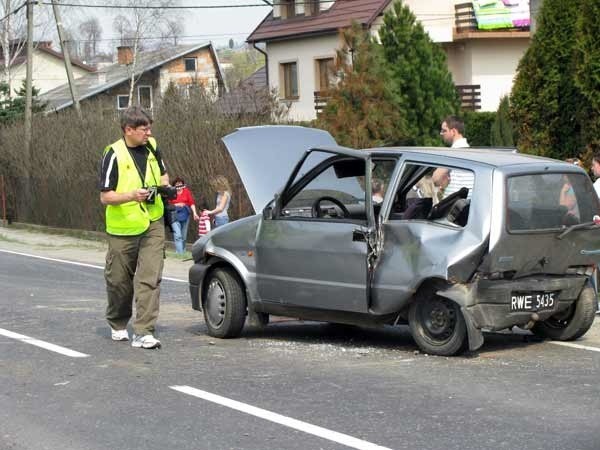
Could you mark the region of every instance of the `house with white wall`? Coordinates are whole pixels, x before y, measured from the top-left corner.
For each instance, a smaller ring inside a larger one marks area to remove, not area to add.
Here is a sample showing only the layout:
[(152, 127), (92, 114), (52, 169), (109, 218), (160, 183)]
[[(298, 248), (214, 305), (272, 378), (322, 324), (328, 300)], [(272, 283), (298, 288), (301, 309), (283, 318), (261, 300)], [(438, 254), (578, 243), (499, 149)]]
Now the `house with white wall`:
[[(376, 35), (383, 22), (383, 15), (392, 7), (394, 0), (338, 0), (334, 1), (314, 0), (276, 0), (271, 11), (248, 37), (247, 41), (253, 45), (262, 44), (266, 54), (268, 83), (271, 89), (275, 89), (282, 101), (290, 104), (290, 116), (296, 120), (313, 120), (324, 100), (320, 94), (335, 82), (333, 74), (336, 51), (342, 46), (338, 31), (356, 21)], [(487, 111), (496, 111), (501, 97), (510, 92), (518, 63), (530, 43), (529, 0), (466, 1), (462, 0), (404, 0), (414, 13), (434, 42), (442, 46), (447, 56), (448, 66), (463, 101), (463, 108)]]
[[(32, 78), (33, 86), (41, 92), (39, 93), (44, 93), (68, 82), (65, 67), (63, 54), (53, 49), (50, 41), (35, 42), (32, 58), (32, 65), (33, 69)], [(0, 72), (0, 82), (10, 82), (11, 93), (20, 89), (26, 77), (26, 46), (21, 42), (12, 42), (11, 55), (17, 53), (10, 63), (10, 80), (6, 80), (3, 72)], [(73, 75), (76, 79), (95, 71), (94, 67), (89, 66), (76, 59), (71, 59)], [(4, 67), (3, 53), (0, 47), (0, 67)]]
[[(214, 95), (215, 100), (226, 92), (225, 77), (216, 52), (211, 42), (180, 45), (155, 50), (138, 52), (134, 65), (133, 48), (129, 46), (121, 46), (117, 48), (117, 62), (75, 80), (79, 101), (100, 100), (116, 110), (123, 110), (129, 106), (130, 80), (133, 72), (135, 80), (132, 99), (132, 104), (141, 106), (150, 111), (154, 108), (155, 102), (171, 85), (188, 95), (191, 89), (202, 87)], [(40, 100), (46, 104), (49, 111), (59, 111), (73, 105), (68, 83), (38, 96)]]

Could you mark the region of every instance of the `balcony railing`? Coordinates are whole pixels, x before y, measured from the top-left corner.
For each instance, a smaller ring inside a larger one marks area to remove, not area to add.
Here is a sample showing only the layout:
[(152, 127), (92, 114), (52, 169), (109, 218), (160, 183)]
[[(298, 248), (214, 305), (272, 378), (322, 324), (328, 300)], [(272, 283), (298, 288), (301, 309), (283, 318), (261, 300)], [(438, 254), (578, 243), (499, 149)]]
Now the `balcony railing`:
[(456, 88), (461, 101), (461, 108), (464, 110), (477, 110), (481, 109), (481, 85), (457, 85)]
[[(481, 38), (502, 37), (530, 37), (530, 32), (529, 21), (527, 17), (513, 20), (514, 27), (509, 27), (489, 29), (480, 29), (472, 2), (459, 3), (455, 5), (455, 22), (454, 35), (455, 39), (473, 38), (477, 37)], [(485, 15), (490, 13), (481, 13)]]
[(316, 91), (314, 93), (314, 100), (315, 108), (317, 115), (321, 113), (326, 106), (329, 98), (330, 97), (326, 96), (324, 92)]
[(473, 4), (471, 2), (467, 3), (461, 3), (455, 5), (455, 28), (457, 33), (468, 31), (477, 30), (477, 21), (474, 12)]

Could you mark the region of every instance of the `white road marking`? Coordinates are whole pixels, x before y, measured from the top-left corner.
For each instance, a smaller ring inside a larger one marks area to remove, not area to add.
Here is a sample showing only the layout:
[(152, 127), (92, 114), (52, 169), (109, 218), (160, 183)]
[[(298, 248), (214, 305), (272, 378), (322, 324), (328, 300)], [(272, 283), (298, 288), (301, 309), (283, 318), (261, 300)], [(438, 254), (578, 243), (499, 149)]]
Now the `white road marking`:
[(548, 343), (555, 345), (563, 346), (568, 347), (585, 350), (591, 351), (600, 352), (600, 348), (578, 344), (567, 342), (552, 341), (548, 341)]
[[(0, 249), (0, 253), (5, 253), (34, 258), (49, 261), (62, 263), (67, 264), (104, 270), (104, 266), (101, 266), (84, 263), (66, 260), (46, 257), (31, 254), (12, 251)], [(188, 281), (186, 280), (176, 278), (164, 277), (161, 279), (165, 280), (184, 283), (188, 283)]]
[(51, 351), (67, 356), (77, 358), (89, 357), (89, 355), (82, 353), (63, 347), (43, 341), (13, 332), (0, 328), (0, 335), (10, 338), (45, 349)]
[(188, 386), (170, 386), (171, 389), (224, 406), (282, 425), (313, 435), (353, 448), (363, 450), (392, 450), (384, 447), (334, 431), (291, 418), (240, 402)]

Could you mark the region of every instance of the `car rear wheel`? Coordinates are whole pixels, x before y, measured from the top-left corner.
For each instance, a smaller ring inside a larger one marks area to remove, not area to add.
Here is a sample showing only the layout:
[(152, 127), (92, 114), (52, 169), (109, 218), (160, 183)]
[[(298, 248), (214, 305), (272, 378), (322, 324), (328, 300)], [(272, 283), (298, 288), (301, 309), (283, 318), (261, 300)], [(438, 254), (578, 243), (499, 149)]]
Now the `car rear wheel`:
[(465, 346), (467, 340), (466, 325), (458, 304), (446, 298), (439, 296), (418, 298), (412, 304), (409, 310), (409, 324), (412, 336), (419, 347), (424, 353), (443, 356), (450, 356), (459, 353)]
[(597, 305), (596, 293), (590, 285), (587, 285), (580, 294), (577, 300), (571, 304), (569, 308), (554, 315), (544, 321), (536, 323), (531, 331), (538, 336), (555, 340), (563, 341), (574, 340), (582, 336), (589, 330), (593, 323)]
[(246, 315), (246, 300), (243, 286), (237, 275), (232, 270), (225, 268), (216, 268), (209, 276), (204, 286), (203, 307), (205, 322), (210, 336), (221, 338), (229, 338), (239, 336), (244, 326)]

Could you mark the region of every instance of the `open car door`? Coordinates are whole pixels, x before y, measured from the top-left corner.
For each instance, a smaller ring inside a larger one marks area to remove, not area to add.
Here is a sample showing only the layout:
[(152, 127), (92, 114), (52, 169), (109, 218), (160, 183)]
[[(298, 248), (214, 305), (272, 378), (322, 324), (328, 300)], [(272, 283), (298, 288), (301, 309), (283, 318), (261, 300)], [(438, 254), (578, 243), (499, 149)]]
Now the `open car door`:
[(365, 187), (370, 185), (370, 175), (365, 173), (365, 167), (369, 167), (369, 161), (365, 154), (355, 150), (314, 150), (309, 153), (284, 190), (271, 217), (264, 217), (260, 225), (256, 243), (257, 285), (261, 301), (268, 303), (279, 303), (301, 308), (355, 312), (368, 312), (368, 284), (369, 224), (373, 222), (370, 203)]

